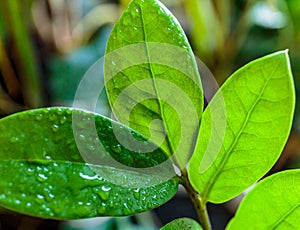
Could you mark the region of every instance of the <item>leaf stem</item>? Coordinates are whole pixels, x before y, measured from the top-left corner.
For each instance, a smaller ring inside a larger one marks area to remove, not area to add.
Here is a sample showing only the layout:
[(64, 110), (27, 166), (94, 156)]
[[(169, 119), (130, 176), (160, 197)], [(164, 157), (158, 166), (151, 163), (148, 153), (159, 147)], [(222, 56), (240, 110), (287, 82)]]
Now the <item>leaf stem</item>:
[(190, 198), (193, 203), (195, 208), (201, 225), (203, 229), (204, 230), (212, 230), (208, 214), (206, 206), (206, 202), (207, 203), (200, 195), (192, 186), (188, 178), (187, 172), (185, 168), (181, 170), (181, 182), (184, 187), (186, 190)]

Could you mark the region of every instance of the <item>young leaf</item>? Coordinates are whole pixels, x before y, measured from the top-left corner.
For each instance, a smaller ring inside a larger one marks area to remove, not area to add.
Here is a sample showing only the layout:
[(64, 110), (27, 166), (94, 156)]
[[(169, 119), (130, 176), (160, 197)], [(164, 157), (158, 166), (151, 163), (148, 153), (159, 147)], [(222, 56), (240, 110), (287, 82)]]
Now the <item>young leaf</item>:
[(119, 120), (145, 135), (170, 155), (175, 152), (181, 154), (182, 164), (186, 163), (187, 157), (193, 149), (203, 107), (203, 96), (201, 84), (196, 63), (191, 48), (185, 35), (177, 20), (158, 0), (133, 0), (126, 9), (111, 33), (108, 41), (105, 59), (105, 77), (107, 94), (114, 113)]
[(241, 229), (299, 229), (300, 203), (300, 169), (290, 170), (277, 173), (268, 177), (257, 184), (245, 197), (241, 203), (234, 218), (230, 222), (226, 229), (230, 230)]
[(198, 141), (194, 154), (190, 162), (188, 174), (193, 187), (198, 191), (205, 200), (216, 203), (222, 203), (238, 195), (260, 178), (272, 167), (278, 158), (287, 140), (291, 128), (295, 101), (294, 89), (287, 51), (282, 51), (263, 57), (248, 64), (236, 72), (227, 80), (214, 97), (203, 114)]
[(201, 226), (195, 220), (188, 218), (179, 218), (181, 219), (176, 219), (173, 221), (167, 224), (160, 229), (161, 230), (176, 230), (180, 229), (189, 230), (202, 230)]
[[(153, 168), (168, 158), (161, 150), (157, 149), (147, 153), (137, 153), (127, 149), (122, 144), (130, 134), (149, 147), (154, 145), (146, 141), (144, 137), (132, 130), (107, 118), (94, 114), (78, 110), (65, 108), (46, 108), (18, 113), (0, 120), (0, 205), (8, 209), (31, 215), (47, 218), (66, 219), (72, 219), (102, 216), (113, 216), (128, 215), (154, 208), (164, 203), (174, 196), (177, 190), (178, 182), (176, 178), (164, 177), (164, 173), (172, 172), (173, 168), (170, 163), (164, 164), (165, 170), (161, 170), (157, 173)], [(145, 168), (149, 168), (150, 172), (140, 170)], [(120, 134), (117, 139), (113, 132)]]

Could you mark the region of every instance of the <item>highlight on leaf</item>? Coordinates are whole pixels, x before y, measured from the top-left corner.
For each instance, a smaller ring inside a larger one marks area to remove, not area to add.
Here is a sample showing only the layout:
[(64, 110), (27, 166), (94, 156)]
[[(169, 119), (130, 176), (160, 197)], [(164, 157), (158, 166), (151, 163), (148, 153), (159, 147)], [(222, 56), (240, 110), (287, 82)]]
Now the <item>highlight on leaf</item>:
[(242, 225), (244, 230), (251, 229), (299, 229), (300, 203), (300, 169), (295, 169), (293, 170), (288, 170), (273, 174), (273, 175), (266, 178), (261, 181), (244, 197), (234, 217), (230, 222), (226, 229), (229, 230), (241, 229)]
[(279, 157), (287, 140), (292, 124), (295, 101), (293, 80), (287, 51), (280, 51), (253, 61), (236, 71), (221, 87), (203, 113), (199, 135), (194, 154), (189, 164), (188, 175), (193, 186), (200, 194), (204, 200), (215, 203), (221, 203), (230, 200), (248, 188), (264, 175), (275, 163)]

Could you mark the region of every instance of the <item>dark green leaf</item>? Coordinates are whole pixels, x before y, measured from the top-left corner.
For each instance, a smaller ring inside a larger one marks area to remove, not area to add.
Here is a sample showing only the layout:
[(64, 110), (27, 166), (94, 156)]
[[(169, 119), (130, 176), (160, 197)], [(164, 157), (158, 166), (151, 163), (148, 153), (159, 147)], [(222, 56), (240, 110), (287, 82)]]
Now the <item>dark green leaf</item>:
[[(168, 178), (168, 173), (173, 174), (172, 165), (165, 162), (163, 169), (159, 168), (155, 171), (152, 167), (157, 166), (168, 158), (159, 148), (147, 153), (139, 153), (126, 149), (123, 145), (131, 135), (147, 146), (154, 147), (154, 145), (147, 141), (143, 136), (128, 128), (99, 115), (78, 110), (65, 108), (48, 108), (22, 112), (0, 120), (0, 205), (8, 209), (45, 218), (72, 219), (109, 215), (114, 216), (127, 215), (151, 209), (160, 205), (174, 196), (177, 190), (178, 182), (176, 178)], [(119, 134), (119, 140), (115, 137), (114, 132)]]
[(192, 184), (205, 200), (216, 203), (221, 203), (233, 198), (249, 187), (265, 174), (276, 162), (287, 140), (291, 128), (295, 101), (294, 88), (287, 52), (282, 51), (251, 62), (233, 74), (218, 91), (203, 114), (198, 142), (189, 166), (189, 177)]
[(187, 39), (177, 20), (158, 0), (133, 0), (129, 5), (114, 28), (108, 41), (105, 63), (105, 77), (107, 93), (114, 113), (119, 120), (145, 135), (170, 155), (175, 154), (181, 163), (185, 164), (194, 147), (195, 140), (203, 107), (203, 93), (195, 59)]
[(201, 226), (195, 220), (188, 218), (179, 218), (181, 219), (176, 219), (168, 224), (161, 228), (161, 230), (180, 230), (178, 229), (185, 230), (202, 230)]
[(278, 229), (290, 230), (299, 229), (300, 205), (300, 169), (289, 170), (274, 174), (258, 183), (245, 197), (239, 207), (235, 216), (228, 225), (226, 229), (231, 230), (238, 229), (269, 229), (267, 230)]

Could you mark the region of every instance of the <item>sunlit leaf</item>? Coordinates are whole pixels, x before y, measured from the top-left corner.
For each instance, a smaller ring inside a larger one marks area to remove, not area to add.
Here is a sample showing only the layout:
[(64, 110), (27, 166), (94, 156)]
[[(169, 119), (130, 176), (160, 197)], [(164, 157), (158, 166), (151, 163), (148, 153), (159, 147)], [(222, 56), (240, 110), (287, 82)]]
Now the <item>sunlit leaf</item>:
[(256, 60), (248, 64), (233, 74), (219, 90), (204, 112), (201, 124), (200, 133), (195, 152), (190, 162), (188, 174), (192, 184), (205, 200), (216, 203), (224, 202), (238, 195), (260, 178), (272, 167), (280, 155), (288, 137), (292, 123), (294, 107), (294, 87), (287, 52), (281, 51)]
[(148, 137), (170, 155), (176, 152), (181, 163), (185, 164), (194, 147), (195, 140), (203, 107), (203, 96), (201, 84), (194, 57), (187, 39), (177, 20), (158, 0), (133, 0), (126, 9), (111, 33), (107, 46), (105, 61), (105, 76), (107, 93), (114, 113), (121, 122), (128, 125)]
[(239, 207), (235, 216), (228, 225), (226, 229), (230, 230), (239, 229), (282, 229), (286, 230), (291, 229), (299, 229), (300, 206), (300, 169), (295, 170), (289, 170), (274, 174), (258, 183), (245, 197)]

